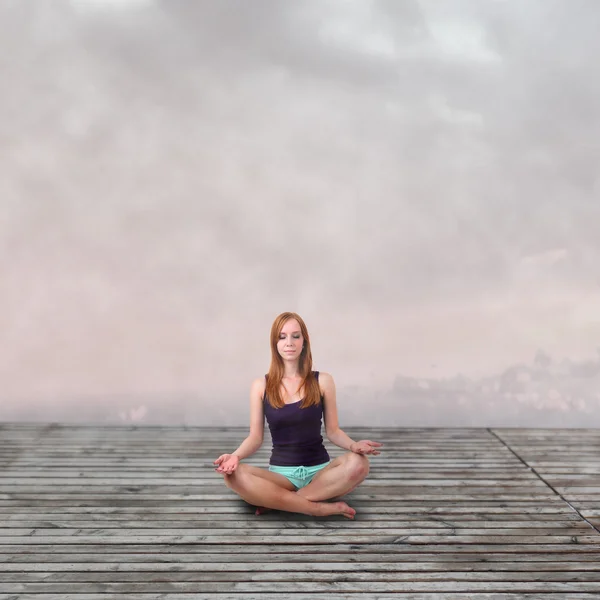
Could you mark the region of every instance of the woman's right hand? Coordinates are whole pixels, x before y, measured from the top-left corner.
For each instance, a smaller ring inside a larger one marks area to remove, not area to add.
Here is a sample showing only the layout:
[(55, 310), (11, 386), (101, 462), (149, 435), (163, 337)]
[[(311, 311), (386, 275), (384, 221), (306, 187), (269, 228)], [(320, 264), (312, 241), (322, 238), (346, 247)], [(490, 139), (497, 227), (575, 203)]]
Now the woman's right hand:
[(223, 454), (214, 461), (214, 464), (218, 465), (216, 471), (220, 473), (229, 474), (236, 470), (240, 460), (238, 456), (234, 454)]

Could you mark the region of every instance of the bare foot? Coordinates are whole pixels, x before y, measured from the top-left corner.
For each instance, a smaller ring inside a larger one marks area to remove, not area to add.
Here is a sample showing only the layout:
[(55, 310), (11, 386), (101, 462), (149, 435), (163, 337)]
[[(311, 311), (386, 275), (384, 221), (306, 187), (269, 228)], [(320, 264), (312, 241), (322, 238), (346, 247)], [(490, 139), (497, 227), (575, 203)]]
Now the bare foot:
[(342, 501), (337, 502), (319, 502), (320, 508), (320, 516), (327, 516), (331, 515), (340, 514), (349, 519), (354, 519), (355, 513), (356, 515), (356, 510), (352, 508), (346, 503)]
[(258, 515), (266, 513), (272, 510), (272, 509), (265, 507), (257, 507), (255, 513), (255, 515)]

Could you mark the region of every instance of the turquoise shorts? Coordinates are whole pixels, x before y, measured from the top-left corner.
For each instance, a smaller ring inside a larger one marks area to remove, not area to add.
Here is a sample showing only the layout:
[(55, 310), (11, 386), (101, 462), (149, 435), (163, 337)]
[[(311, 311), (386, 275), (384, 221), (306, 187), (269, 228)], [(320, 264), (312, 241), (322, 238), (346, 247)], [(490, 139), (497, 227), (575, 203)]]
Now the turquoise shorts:
[(328, 465), (332, 461), (328, 461), (319, 465), (306, 467), (302, 466), (291, 466), (293, 467), (283, 466), (269, 465), (269, 471), (275, 472), (285, 476), (290, 481), (299, 489), (309, 484), (312, 480), (316, 473)]

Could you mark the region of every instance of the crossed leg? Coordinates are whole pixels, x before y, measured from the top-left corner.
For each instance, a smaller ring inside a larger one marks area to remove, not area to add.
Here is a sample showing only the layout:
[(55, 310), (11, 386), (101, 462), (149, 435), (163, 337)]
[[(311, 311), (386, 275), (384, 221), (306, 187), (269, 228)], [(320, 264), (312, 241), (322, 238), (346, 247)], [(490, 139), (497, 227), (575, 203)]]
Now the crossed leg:
[[(356, 511), (343, 502), (326, 503), (322, 501), (343, 496), (352, 491), (364, 481), (369, 471), (369, 462), (366, 456), (350, 452), (338, 457), (316, 474), (308, 485), (295, 492), (295, 486), (286, 478), (280, 474), (241, 463), (233, 474), (224, 476), (226, 484), (249, 503), (257, 506), (256, 514), (261, 514), (272, 508), (313, 515), (322, 514), (323, 509), (328, 514), (341, 514), (352, 519)], [(333, 507), (338, 512), (329, 512)]]
[(369, 473), (369, 459), (365, 456), (350, 452), (336, 458), (328, 465), (314, 476), (310, 483), (296, 492), (299, 495), (313, 501), (320, 501), (340, 497), (352, 491), (362, 483)]
[(263, 469), (241, 463), (232, 474), (224, 474), (225, 484), (247, 502), (256, 506), (292, 512), (296, 512), (313, 516), (326, 516), (336, 514), (340, 514), (347, 518), (352, 519), (356, 511), (342, 501), (330, 503), (313, 501), (294, 492), (295, 486), (286, 478), (279, 474)]

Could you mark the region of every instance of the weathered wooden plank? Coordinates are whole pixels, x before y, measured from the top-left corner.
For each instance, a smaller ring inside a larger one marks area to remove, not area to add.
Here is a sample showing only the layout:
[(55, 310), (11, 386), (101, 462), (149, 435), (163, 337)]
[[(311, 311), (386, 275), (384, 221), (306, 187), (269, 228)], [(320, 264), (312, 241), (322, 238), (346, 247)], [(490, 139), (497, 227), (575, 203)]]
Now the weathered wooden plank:
[[(154, 504), (158, 510), (171, 506), (185, 506), (190, 504), (212, 506), (218, 511), (220, 506), (241, 506), (240, 500), (232, 495), (222, 500), (215, 500), (210, 496), (216, 496), (223, 491), (223, 486), (203, 488), (204, 493), (185, 491), (180, 494), (175, 493), (177, 489), (171, 489), (169, 493), (161, 493), (133, 486), (123, 486), (123, 489), (74, 491), (70, 494), (64, 492), (64, 488), (57, 490), (6, 493), (1, 495), (0, 508), (19, 505), (28, 506), (55, 504), (61, 506), (81, 506), (82, 502), (89, 501), (89, 506), (122, 507), (124, 502), (133, 507), (137, 506), (144, 507)], [(526, 497), (524, 494), (507, 492), (495, 494), (474, 491), (452, 494), (448, 490), (436, 489), (427, 494), (419, 494), (416, 490), (404, 491), (401, 502), (397, 501), (398, 496), (393, 494), (378, 494), (378, 489), (364, 485), (361, 489), (363, 498), (359, 498), (351, 494), (344, 496), (345, 500), (360, 503), (365, 507), (389, 508), (396, 507), (411, 507), (420, 500), (428, 507), (437, 506), (456, 506), (460, 503), (471, 503), (476, 507), (492, 506), (501, 507), (507, 504), (516, 508), (536, 507), (539, 503), (559, 507), (562, 501), (557, 495), (541, 494)]]
[(572, 493), (564, 496), (566, 499), (577, 508), (580, 506), (580, 503), (590, 502), (595, 503), (595, 507), (600, 505), (600, 494), (578, 494)]
[[(157, 500), (150, 497), (141, 498), (134, 495), (129, 496), (109, 497), (100, 496), (96, 498), (85, 497), (68, 500), (36, 499), (28, 499), (0, 500), (0, 509), (5, 508), (11, 509), (24, 508), (60, 508), (67, 509), (80, 507), (97, 508), (109, 507), (114, 508), (126, 508), (124, 507), (163, 509), (175, 506), (181, 507), (182, 511), (186, 507), (197, 507), (199, 513), (208, 512), (216, 514), (230, 512), (247, 513), (251, 506), (234, 503), (225, 506), (213, 505), (207, 506), (199, 499), (192, 496), (186, 497), (165, 498)], [(403, 512), (402, 507), (395, 506), (390, 499), (388, 508), (382, 505), (383, 500), (378, 504), (371, 508), (367, 505), (360, 507), (362, 512), (367, 511), (387, 510), (391, 513)], [(465, 504), (478, 501), (470, 496), (461, 497)], [(441, 503), (451, 498), (441, 496), (436, 499)], [(419, 499), (418, 494), (406, 499), (414, 502)], [(502, 496), (501, 500), (511, 501), (515, 498)], [(350, 498), (346, 498), (346, 502), (354, 502)], [(451, 500), (457, 501), (456, 496)], [(359, 506), (354, 506), (358, 511)]]
[(86, 535), (85, 533), (70, 536), (60, 535), (42, 535), (0, 536), (0, 546), (7, 544), (20, 544), (24, 546), (35, 544), (62, 544), (67, 545), (75, 543), (129, 544), (133, 543), (148, 544), (162, 543), (175, 544), (197, 543), (225, 545), (230, 544), (328, 544), (340, 541), (347, 544), (369, 543), (392, 544), (430, 544), (449, 543), (504, 544), (511, 543), (527, 545), (534, 544), (596, 544), (600, 545), (600, 536), (580, 534), (576, 535), (508, 535), (483, 533), (479, 535), (463, 535), (459, 532), (443, 535), (413, 534), (409, 533), (395, 534), (382, 533), (375, 535), (366, 533), (345, 531), (341, 532), (335, 530), (327, 535), (323, 533), (308, 535), (243, 535), (218, 535), (213, 534), (199, 535), (176, 534), (122, 535), (112, 533)]
[[(297, 563), (308, 564), (313, 566), (332, 563), (348, 565), (351, 570), (354, 565), (366, 564), (374, 568), (387, 562), (397, 565), (417, 565), (434, 570), (468, 570), (485, 568), (493, 571), (504, 566), (508, 570), (530, 570), (537, 571), (552, 570), (555, 565), (563, 565), (565, 570), (600, 570), (600, 564), (597, 551), (593, 553), (565, 553), (563, 545), (561, 552), (497, 552), (493, 549), (477, 552), (427, 552), (425, 547), (421, 552), (369, 553), (330, 553), (325, 550), (318, 553), (318, 562), (305, 553), (281, 553), (275, 548), (267, 546), (264, 552), (238, 553), (231, 551), (225, 554), (214, 552), (155, 552), (150, 545), (150, 551), (144, 552), (138, 548), (122, 553), (110, 546), (106, 552), (82, 550), (76, 553), (62, 552), (47, 553), (43, 551), (18, 554), (0, 554), (0, 568), (10, 572), (12, 564), (27, 565), (23, 570), (27, 571), (48, 569), (60, 570), (64, 566), (85, 564), (94, 565), (114, 565), (141, 564), (140, 569), (152, 569), (144, 563), (156, 564), (173, 567), (177, 570), (185, 570), (188, 563), (203, 565), (210, 571), (222, 566), (231, 570), (230, 564), (240, 565), (251, 564), (255, 570), (257, 562), (262, 564), (261, 568), (290, 568)], [(263, 557), (268, 550), (268, 561)], [(453, 563), (451, 568), (445, 563)]]
[[(76, 476), (72, 477), (62, 477), (58, 475), (47, 474), (42, 477), (29, 477), (25, 475), (18, 477), (0, 476), (0, 493), (9, 493), (14, 489), (20, 489), (27, 490), (32, 488), (49, 489), (56, 487), (69, 486), (69, 491), (94, 486), (106, 487), (136, 484), (148, 489), (160, 489), (166, 486), (204, 486), (222, 484), (222, 475), (216, 474), (211, 476), (206, 473), (198, 473), (194, 478), (160, 477), (133, 478), (125, 476), (121, 476), (109, 478)], [(432, 487), (456, 487), (486, 491), (491, 491), (484, 488), (492, 488), (504, 491), (522, 491), (533, 490), (547, 493), (548, 489), (547, 485), (535, 478), (516, 480), (479, 479), (471, 480), (466, 478), (444, 479), (420, 479), (406, 480), (388, 477), (384, 474), (377, 474), (373, 476), (369, 474), (368, 479), (369, 485), (397, 488), (412, 488), (416, 489)], [(579, 486), (571, 487), (567, 489), (582, 492), (593, 492), (600, 491), (600, 487)]]
[[(428, 484), (414, 485), (392, 480), (371, 480), (367, 478), (359, 487), (362, 494), (375, 492), (380, 496), (385, 495), (390, 496), (401, 492), (423, 494), (431, 496), (441, 493), (445, 495), (452, 493), (450, 498), (456, 498), (459, 491), (466, 490), (464, 494), (477, 494), (477, 497), (487, 497), (518, 496), (531, 498), (534, 494), (539, 499), (551, 499), (557, 496), (548, 486), (540, 485), (527, 486), (523, 485), (480, 485), (476, 482), (461, 484), (453, 481), (447, 485), (437, 485), (435, 481)], [(65, 493), (84, 492), (103, 494), (112, 494), (127, 491), (142, 491), (155, 493), (165, 497), (172, 491), (176, 484), (170, 485), (168, 479), (155, 483), (129, 482), (125, 480), (105, 484), (89, 481), (54, 484), (43, 484), (35, 482), (9, 485), (0, 485), (0, 493), (4, 494), (41, 492), (56, 493), (56, 488), (65, 489)], [(222, 493), (227, 490), (221, 475), (212, 479), (203, 480), (199, 479), (195, 482), (188, 482), (177, 485), (177, 496), (191, 493), (198, 494), (200, 488), (203, 493)], [(527, 494), (527, 488), (531, 488), (531, 494)]]
[[(459, 581), (447, 581), (349, 582), (345, 581), (327, 582), (301, 581), (293, 580), (294, 593), (317, 593), (328, 592), (333, 595), (339, 592), (367, 593), (380, 592), (390, 593), (419, 591), (433, 593), (477, 591), (484, 592), (574, 593), (579, 592), (600, 593), (600, 582), (587, 582), (573, 581), (567, 582), (533, 581), (514, 582), (476, 581), (463, 582)], [(197, 582), (158, 582), (143, 583), (70, 583), (0, 583), (0, 593), (36, 593), (40, 594), (57, 593), (85, 593), (96, 592), (116, 594), (173, 592), (188, 593), (195, 593), (199, 591)], [(201, 593), (210, 593), (219, 594), (233, 592), (269, 593), (273, 591), (272, 581), (231, 582), (203, 582)]]
[[(163, 511), (170, 507), (177, 507), (183, 509), (191, 507), (198, 507), (199, 511), (219, 513), (231, 508), (244, 512), (251, 506), (233, 498), (215, 501), (202, 495), (198, 496), (190, 494), (179, 497), (169, 497), (172, 495), (163, 495), (159, 498), (153, 498), (151, 494), (131, 493), (120, 494), (75, 494), (70, 498), (51, 494), (7, 495), (9, 499), (0, 500), (0, 513), (20, 509), (25, 511), (38, 510), (54, 510), (58, 507), (65, 509), (78, 508), (111, 508), (116, 510), (128, 507), (141, 510)], [(461, 501), (465, 504), (472, 504), (474, 508), (503, 507), (505, 503), (512, 503), (503, 513), (517, 512), (517, 507), (512, 505), (513, 502), (520, 502), (523, 509), (536, 507), (535, 499), (527, 500), (519, 496), (501, 496), (495, 500), (489, 497), (489, 502), (481, 498), (473, 498), (472, 494), (450, 498), (446, 496), (432, 495), (423, 500), (424, 508), (439, 507), (456, 507)], [(344, 497), (347, 502), (352, 502), (363, 511), (376, 512), (380, 511), (407, 512), (414, 508), (412, 503), (419, 500), (419, 494), (413, 494), (402, 503), (395, 503), (393, 496), (375, 498), (373, 493), (371, 498), (358, 499), (350, 495)], [(560, 510), (560, 499), (544, 498), (552, 506), (556, 506), (559, 512), (567, 513), (567, 510)]]
[(336, 538), (335, 542), (323, 545), (315, 544), (269, 545), (241, 544), (219, 545), (196, 543), (185, 544), (157, 543), (127, 543), (104, 544), (101, 539), (91, 543), (76, 542), (71, 544), (41, 543), (33, 543), (29, 545), (0, 545), (0, 553), (7, 555), (20, 553), (20, 560), (39, 552), (57, 555), (78, 553), (78, 554), (110, 556), (125, 553), (129, 555), (142, 552), (150, 556), (164, 554), (181, 557), (202, 555), (202, 561), (222, 561), (225, 554), (228, 560), (235, 560), (235, 556), (245, 556), (244, 560), (264, 560), (264, 555), (269, 555), (269, 562), (273, 556), (282, 555), (287, 560), (293, 560), (293, 556), (330, 556), (335, 554), (348, 560), (366, 559), (370, 554), (376, 560), (390, 560), (412, 556), (430, 555), (433, 550), (437, 556), (447, 557), (480, 554), (483, 560), (496, 556), (520, 557), (524, 555), (537, 556), (536, 560), (555, 559), (570, 560), (572, 556), (582, 560), (591, 555), (593, 561), (598, 561), (599, 548), (597, 544), (579, 544), (549, 543), (523, 545), (519, 543), (489, 544), (485, 543), (473, 544), (462, 544), (453, 541), (445, 544), (412, 544), (361, 543), (349, 545)]
[[(371, 520), (406, 521), (441, 521), (445, 520), (490, 522), (521, 521), (536, 523), (543, 521), (550, 523), (560, 521), (582, 522), (582, 517), (570, 508), (539, 511), (532, 510), (530, 506), (477, 505), (473, 512), (463, 511), (455, 504), (444, 506), (429, 507), (405, 505), (395, 505), (389, 502), (346, 497), (349, 502), (362, 508), (363, 516), (367, 510)], [(104, 507), (63, 507), (59, 508), (37, 507), (16, 507), (12, 509), (3, 508), (0, 512), (0, 523), (29, 519), (40, 519), (98, 521), (141, 520), (148, 522), (176, 520), (187, 521), (194, 520), (203, 521), (215, 518), (209, 512), (198, 513), (194, 507), (131, 507), (113, 508)], [(311, 516), (274, 510), (262, 515), (257, 519), (249, 504), (238, 501), (208, 499), (197, 505), (207, 508), (216, 506), (223, 507), (245, 506), (247, 510), (238, 514), (235, 519), (243, 521), (275, 520), (279, 523), (294, 523), (302, 519), (317, 523)], [(394, 513), (390, 512), (392, 508), (396, 509)]]
[[(459, 501), (450, 501), (441, 503), (437, 501), (418, 500), (414, 503), (409, 502), (395, 503), (371, 501), (369, 496), (360, 497), (352, 495), (352, 503), (357, 504), (361, 501), (367, 501), (362, 510), (363, 514), (396, 514), (467, 515), (486, 514), (498, 516), (505, 515), (522, 515), (525, 519), (530, 515), (550, 515), (561, 516), (574, 515), (572, 509), (558, 500), (547, 506), (539, 506), (531, 502), (522, 502), (486, 500), (466, 506)], [(64, 514), (190, 514), (206, 514), (235, 513), (249, 515), (251, 507), (238, 499), (229, 502), (230, 498), (218, 498), (219, 502), (212, 502), (207, 506), (195, 502), (193, 506), (187, 506), (182, 503), (170, 503), (161, 507), (135, 506), (132, 501), (122, 506), (111, 506), (108, 502), (101, 506), (61, 506), (57, 508), (42, 507), (45, 513), (50, 510)], [(28, 514), (39, 511), (38, 507), (6, 506), (0, 509), (0, 514)], [(278, 512), (276, 518), (315, 519), (305, 515), (296, 514), (288, 516), (287, 513)], [(201, 497), (200, 502), (214, 498)], [(267, 513), (260, 518), (270, 518)]]
[[(600, 581), (600, 564), (596, 562), (547, 561), (542, 564), (538, 561), (508, 561), (500, 559), (493, 563), (493, 568), (482, 560), (476, 561), (457, 561), (446, 571), (440, 572), (439, 560), (412, 562), (406, 561), (378, 562), (325, 562), (321, 559), (317, 562), (311, 561), (297, 562), (269, 561), (261, 566), (261, 573), (323, 572), (328, 573), (364, 572), (385, 574), (390, 573), (426, 573), (433, 572), (441, 578), (447, 573), (453, 577), (460, 573), (480, 573), (491, 579), (497, 576), (499, 580), (509, 580), (514, 573), (522, 573), (518, 580), (527, 580), (526, 574), (532, 572), (553, 574), (555, 581), (561, 581), (560, 577), (570, 577), (573, 572), (589, 574), (589, 581)], [(54, 562), (50, 560), (43, 560), (44, 564), (28, 562), (0, 562), (0, 572), (30, 575), (36, 573), (46, 577), (52, 573), (76, 573), (83, 577), (88, 573), (123, 574), (172, 573), (178, 573), (184, 576), (188, 572), (213, 574), (255, 572), (257, 567), (256, 562), (236, 562), (234, 570), (229, 563), (185, 562), (159, 562), (143, 555), (148, 560), (137, 562), (123, 562), (129, 555), (122, 555), (123, 560), (116, 560), (113, 556), (111, 562), (78, 562), (65, 559), (65, 562)], [(22, 581), (17, 577), (10, 579), (3, 575), (3, 581)], [(43, 555), (36, 555), (43, 559)]]
[[(177, 583), (264, 582), (291, 584), (301, 581), (315, 583), (336, 583), (340, 581), (358, 583), (402, 583), (415, 581), (424, 582), (446, 582), (470, 584), (479, 582), (502, 583), (531, 582), (531, 571), (492, 572), (488, 571), (472, 571), (464, 572), (451, 570), (443, 572), (411, 571), (405, 572), (391, 567), (385, 571), (361, 570), (356, 564), (353, 570), (342, 570), (332, 569), (328, 572), (321, 572), (308, 566), (305, 571), (276, 571), (265, 569), (256, 570), (256, 563), (253, 571), (247, 570), (239, 572), (231, 570), (225, 572), (205, 571), (201, 570), (180, 572), (173, 570), (155, 573), (147, 571), (126, 572), (122, 570), (105, 573), (91, 571), (51, 572), (3, 572), (1, 577), (4, 584), (18, 583), (25, 584), (44, 583), (53, 585), (64, 584), (65, 589), (69, 589), (71, 585), (80, 583), (103, 584), (131, 583), (146, 587), (151, 583), (162, 584), (168, 578), (168, 583)], [(545, 583), (555, 582), (600, 583), (600, 573), (592, 571), (544, 571), (537, 573), (537, 578)]]
[[(135, 506), (140, 507), (153, 507), (160, 508), (172, 506), (176, 504), (182, 508), (186, 505), (191, 506), (198, 506), (199, 512), (205, 508), (205, 512), (228, 512), (217, 506), (207, 507), (199, 505), (201, 498), (190, 495), (184, 497), (170, 496), (163, 496), (159, 499), (154, 499), (150, 496), (140, 497), (133, 494), (129, 496), (106, 496), (100, 495), (94, 497), (85, 496), (68, 500), (60, 498), (56, 499), (48, 498), (44, 499), (34, 498), (19, 499), (18, 496), (11, 500), (0, 500), (0, 507), (102, 507), (106, 506), (117, 507)], [(465, 504), (478, 501), (478, 497), (466, 494), (458, 496), (436, 495), (431, 494), (431, 498), (438, 502), (462, 500)], [(496, 497), (497, 501), (526, 500), (521, 496), (504, 494)], [(417, 493), (405, 498), (409, 502), (418, 501), (420, 497)], [(241, 505), (237, 508), (233, 507), (232, 512), (245, 512), (248, 508)], [(555, 501), (553, 496), (537, 498), (539, 502), (546, 501)], [(386, 510), (397, 513), (398, 507), (390, 506)], [(533, 500), (530, 504), (536, 504)]]
[[(353, 527), (351, 522), (348, 526), (324, 527), (313, 528), (320, 537), (336, 536), (364, 536), (372, 539), (376, 536), (411, 536), (438, 538), (445, 535), (461, 538), (472, 536), (484, 537), (525, 536), (530, 540), (545, 536), (547, 540), (575, 536), (579, 537), (594, 534), (595, 530), (587, 524), (561, 528), (538, 527), (520, 528), (466, 528), (439, 524), (435, 527), (420, 527), (416, 526), (399, 528), (390, 526), (378, 528), (368, 527)], [(120, 526), (111, 528), (103, 527), (78, 528), (68, 527), (50, 528), (46, 527), (34, 528), (0, 527), (0, 545), (7, 538), (25, 537), (35, 539), (49, 537), (76, 537), (89, 536), (126, 538), (131, 536), (137, 539), (142, 536), (157, 537), (185, 536), (218, 537), (227, 538), (231, 532), (229, 528), (218, 525), (212, 527), (198, 528), (189, 527), (175, 528), (171, 526), (156, 528), (141, 527), (131, 528)], [(236, 537), (259, 536), (265, 538), (273, 537), (274, 528), (254, 527), (236, 528)], [(280, 527), (275, 534), (281, 537), (303, 537), (311, 531), (304, 527)]]
[[(45, 440), (30, 440), (21, 444), (0, 444), (0, 452), (6, 456), (26, 453), (28, 457), (38, 456), (47, 458), (47, 453), (57, 453), (65, 455), (77, 453), (76, 458), (98, 458), (97, 454), (105, 454), (107, 458), (114, 458), (118, 456), (126, 456), (138, 460), (145, 458), (159, 460), (172, 459), (180, 459), (184, 457), (209, 459), (231, 451), (242, 442), (243, 437), (228, 444), (208, 447), (204, 445), (176, 440), (170, 445), (152, 445), (151, 441), (125, 445), (111, 442), (89, 440), (85, 443)], [(463, 443), (443, 443), (438, 445), (426, 442), (419, 443), (407, 443), (403, 446), (383, 442), (385, 452), (399, 461), (407, 460), (426, 459), (435, 462), (452, 456), (464, 461), (468, 458), (493, 462), (515, 462), (516, 458), (509, 448), (504, 446)], [(263, 444), (250, 458), (264, 460), (270, 456), (272, 449), (271, 444)], [(590, 450), (577, 452), (574, 448), (570, 453), (567, 448), (563, 451), (576, 458), (597, 459), (596, 451)], [(342, 455), (349, 451), (325, 443), (326, 450), (335, 455)], [(541, 460), (553, 460), (555, 455), (552, 451), (540, 452), (535, 455)], [(440, 452), (448, 452), (447, 456), (440, 456)], [(371, 456), (375, 461), (379, 458)]]
[(557, 475), (548, 474), (546, 471), (544, 474), (544, 479), (554, 487), (561, 486), (572, 486), (576, 485), (593, 486), (599, 487), (600, 479), (600, 471), (597, 475), (592, 475), (577, 473), (573, 473)]
[[(167, 430), (158, 434), (144, 428), (136, 432), (119, 432), (110, 425), (99, 432), (84, 426), (78, 432), (62, 429), (51, 432), (24, 432), (20, 434), (0, 432), (0, 444), (9, 447), (34, 439), (42, 445), (46, 445), (54, 441), (58, 444), (71, 444), (78, 443), (85, 445), (114, 442), (120, 446), (133, 446), (143, 443), (149, 443), (156, 447), (167, 447), (177, 442), (209, 448), (219, 448), (224, 444), (245, 439), (250, 429), (237, 432), (227, 432), (192, 430), (188, 433)], [(355, 435), (367, 435), (378, 436), (376, 440), (392, 447), (404, 448), (408, 444), (421, 445), (430, 441), (432, 446), (442, 445), (471, 447), (476, 446), (484, 448), (494, 446), (499, 438), (506, 439), (504, 435), (481, 433), (474, 435), (469, 433), (452, 435), (443, 433), (447, 430), (432, 428), (428, 433), (412, 434), (405, 434), (405, 430), (400, 428), (387, 432), (379, 432), (369, 429), (359, 430), (345, 427), (344, 430)], [(564, 446), (571, 447), (578, 442), (585, 451), (586, 446), (593, 445), (597, 438), (588, 436), (578, 441), (557, 437), (555, 441), (540, 441), (538, 446)], [(261, 448), (272, 444), (272, 438), (266, 429)], [(536, 445), (529, 440), (518, 440), (513, 437), (515, 446), (525, 444)], [(325, 444), (337, 448), (324, 434), (323, 439)]]
[[(21, 484), (32, 480), (44, 484), (59, 484), (57, 480), (69, 480), (80, 483), (84, 481), (97, 483), (112, 480), (123, 482), (150, 484), (154, 481), (178, 484), (206, 480), (214, 481), (213, 469), (195, 470), (152, 467), (152, 473), (140, 472), (139, 467), (108, 471), (95, 467), (93, 469), (88, 466), (67, 471), (54, 468), (30, 470), (22, 468), (14, 469), (14, 463), (11, 469), (4, 469), (0, 476), (0, 484), (14, 483)], [(527, 474), (511, 474), (505, 471), (496, 473), (484, 472), (478, 473), (466, 470), (451, 472), (435, 472), (431, 468), (427, 474), (403, 472), (378, 471), (372, 469), (368, 476), (369, 480), (383, 480), (387, 482), (409, 482), (414, 485), (419, 484), (449, 485), (450, 482), (459, 483), (466, 480), (472, 485), (504, 485), (512, 487), (535, 485), (540, 487), (545, 486), (536, 476)], [(579, 480), (579, 484), (592, 485), (599, 481), (599, 477), (575, 475), (566, 479), (562, 476), (554, 478), (545, 475), (546, 481), (551, 481), (557, 485), (571, 485), (575, 479)]]
[[(218, 529), (293, 529), (306, 530), (309, 522), (311, 528), (321, 528), (368, 529), (376, 530), (380, 529), (395, 530), (399, 528), (407, 528), (423, 530), (451, 529), (460, 529), (462, 533), (473, 530), (482, 531), (493, 529), (500, 529), (505, 533), (509, 530), (517, 530), (525, 534), (536, 533), (568, 533), (581, 531), (593, 533), (591, 526), (582, 520), (578, 522), (572, 521), (477, 521), (473, 520), (467, 521), (444, 519), (432, 520), (393, 520), (387, 519), (363, 521), (356, 520), (351, 523), (328, 521), (327, 523), (302, 521), (289, 521), (284, 524), (281, 520), (256, 518), (253, 514), (252, 519), (218, 522)], [(202, 520), (193, 517), (188, 520), (152, 520), (98, 519), (82, 521), (72, 519), (16, 520), (11, 516), (0, 523), (0, 536), (19, 529), (26, 530), (57, 529), (64, 531), (68, 529), (104, 529), (111, 528), (123, 530), (135, 529), (160, 530), (173, 529), (197, 530), (202, 527), (215, 529), (214, 517)]]
[[(126, 597), (135, 600), (192, 600), (215, 600), (214, 593), (195, 592), (192, 597), (187, 593), (128, 593)], [(432, 600), (430, 593), (397, 592), (387, 593), (377, 592), (373, 593), (363, 592), (359, 596), (361, 600), (395, 600), (399, 598), (406, 600)], [(221, 600), (289, 600), (290, 594), (258, 592), (258, 594), (250, 592), (228, 592), (226, 596), (220, 595)], [(533, 600), (529, 593), (523, 594), (516, 592), (488, 593), (469, 592), (469, 600)], [(106, 594), (87, 593), (79, 594), (45, 594), (42, 600), (107, 600)], [(293, 600), (312, 600), (316, 597), (330, 599), (332, 590), (326, 590), (322, 592), (300, 593), (294, 593)], [(39, 594), (0, 594), (0, 600), (40, 600)], [(465, 600), (465, 592), (445, 592), (442, 600)], [(356, 593), (346, 593), (335, 591), (335, 600), (356, 600)], [(569, 593), (569, 600), (595, 600), (587, 593)], [(555, 594), (548, 594), (536, 593), (535, 600), (559, 600)]]
[[(524, 469), (522, 465), (510, 465), (478, 463), (460, 463), (456, 461), (449, 461), (445, 463), (389, 463), (384, 466), (371, 462), (371, 474), (387, 475), (392, 479), (418, 479), (472, 477), (487, 479), (506, 479), (512, 473), (522, 480), (534, 480), (539, 477), (537, 473)], [(183, 461), (177, 464), (159, 463), (147, 463), (111, 464), (102, 459), (96, 462), (83, 460), (66, 466), (58, 464), (60, 458), (56, 457), (53, 465), (40, 463), (36, 464), (37, 469), (44, 471), (38, 475), (46, 477), (55, 474), (59, 468), (73, 470), (65, 477), (70, 477), (79, 473), (104, 475), (104, 471), (111, 470), (116, 476), (126, 472), (141, 477), (156, 476), (163, 473), (197, 477), (198, 475), (211, 476), (215, 475), (215, 467), (214, 463)], [(20, 477), (37, 475), (26, 466), (20, 464), (19, 459), (14, 459), (10, 465), (15, 471), (13, 476)], [(259, 469), (269, 469), (268, 461), (243, 462)], [(571, 474), (585, 474), (574, 466), (570, 473), (566, 471), (550, 475), (561, 475), (566, 479)]]
[[(249, 432), (245, 432), (242, 436), (222, 437), (213, 434), (212, 439), (208, 440), (205, 434), (199, 434), (197, 439), (161, 436), (160, 441), (151, 438), (133, 437), (129, 439), (105, 438), (90, 436), (83, 438), (60, 436), (51, 437), (46, 435), (9, 441), (0, 438), (0, 449), (12, 450), (26, 448), (35, 453), (47, 448), (59, 450), (68, 449), (94, 450), (99, 449), (109, 452), (116, 450), (141, 450), (145, 447), (154, 454), (164, 451), (177, 453), (183, 450), (210, 453), (227, 451), (228, 446), (241, 443)], [(462, 438), (450, 439), (422, 436), (418, 438), (391, 439), (381, 436), (375, 440), (384, 444), (385, 448), (405, 455), (414, 449), (422, 450), (429, 455), (442, 448), (458, 453), (471, 452), (510, 456), (510, 451), (505, 444), (498, 444), (498, 439), (494, 437), (480, 438)], [(256, 452), (269, 453), (272, 447), (272, 440), (266, 437)], [(333, 451), (342, 453), (346, 451), (332, 444), (324, 437), (325, 446)], [(583, 454), (591, 452), (589, 442), (587, 447), (581, 447)], [(565, 450), (573, 450), (576, 445), (564, 445)], [(352, 435), (364, 435), (372, 432), (353, 432)], [(28, 446), (34, 440), (36, 445)], [(537, 447), (541, 453), (544, 447)], [(561, 445), (557, 443), (547, 448)]]
[[(504, 514), (482, 513), (437, 513), (429, 515), (425, 513), (399, 512), (392, 513), (372, 506), (370, 511), (361, 510), (361, 518), (353, 521), (354, 528), (364, 521), (371, 523), (373, 527), (378, 527), (380, 522), (411, 524), (415, 522), (428, 523), (449, 523), (461, 526), (502, 527), (512, 522), (515, 526), (535, 526), (550, 525), (561, 526), (567, 523), (582, 523), (583, 519), (575, 513), (566, 514), (560, 513), (546, 513), (527, 515), (508, 511)], [(133, 510), (125, 512), (69, 512), (59, 509), (52, 513), (41, 513), (25, 511), (15, 511), (1, 514), (0, 521), (8, 527), (15, 522), (54, 522), (58, 524), (87, 522), (92, 523), (107, 523), (136, 522), (145, 523), (150, 526), (157, 522), (169, 523), (174, 522), (191, 523), (215, 522), (216, 515), (211, 513), (200, 513), (189, 511), (161, 513), (157, 511)], [(322, 523), (308, 516), (277, 511), (271, 511), (257, 517), (250, 506), (247, 511), (218, 521), (222, 522), (243, 524), (254, 523), (274, 523), (282, 527), (293, 526), (306, 527), (307, 523)]]
[(20, 554), (0, 554), (2, 562), (8, 572), (12, 563), (28, 565), (24, 570), (31, 571), (35, 567), (60, 570), (62, 565), (79, 564), (83, 560), (92, 565), (115, 564), (141, 564), (140, 569), (151, 569), (145, 563), (156, 563), (173, 567), (177, 570), (185, 570), (185, 565), (191, 563), (205, 565), (208, 570), (224, 564), (231, 570), (237, 570), (238, 564), (251, 564), (262, 569), (267, 564), (272, 568), (278, 567), (285, 569), (296, 563), (312, 564), (341, 563), (350, 565), (367, 564), (373, 567), (386, 562), (401, 565), (419, 564), (437, 571), (448, 572), (459, 570), (496, 570), (496, 565), (505, 565), (506, 570), (520, 570), (543, 571), (557, 565), (564, 565), (564, 570), (599, 570), (598, 553), (571, 553), (559, 552), (497, 552), (493, 550), (474, 552), (455, 552), (449, 551), (432, 554), (424, 548), (422, 552), (370, 553), (332, 553), (321, 547), (322, 551), (315, 554), (318, 558), (303, 552), (282, 553), (279, 548), (266, 546), (263, 552), (245, 553), (227, 552), (154, 552), (151, 545), (148, 551), (139, 548), (122, 553), (110, 547), (105, 551), (92, 552), (85, 549), (76, 553), (62, 552), (32, 552)]

